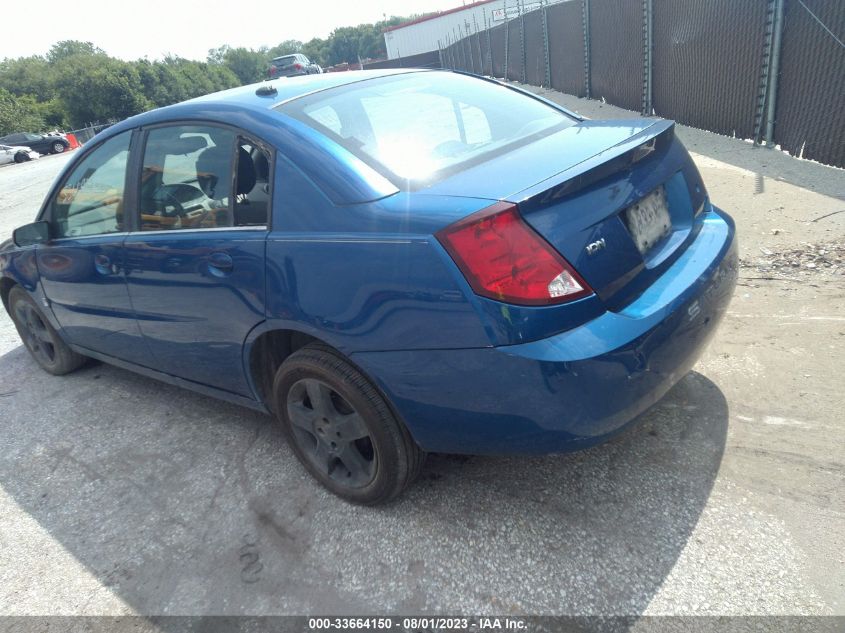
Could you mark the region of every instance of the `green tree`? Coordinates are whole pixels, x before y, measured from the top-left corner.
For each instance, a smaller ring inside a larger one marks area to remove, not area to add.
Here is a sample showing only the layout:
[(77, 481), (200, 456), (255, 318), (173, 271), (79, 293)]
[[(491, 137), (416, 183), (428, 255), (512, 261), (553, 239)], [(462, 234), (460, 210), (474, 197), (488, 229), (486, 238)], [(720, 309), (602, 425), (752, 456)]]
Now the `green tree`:
[(40, 100), (49, 100), (54, 94), (54, 88), (53, 83), (54, 77), (53, 66), (42, 56), (32, 56), (15, 59), (6, 59), (0, 62), (0, 86), (12, 94), (19, 96), (28, 94), (33, 95)]
[(247, 84), (259, 81), (266, 76), (270, 58), (266, 49), (253, 50), (241, 47), (239, 48), (228, 48), (223, 57), (223, 64), (233, 72), (241, 84)]
[(47, 127), (75, 128), (90, 122), (124, 118), (154, 107), (159, 107), (262, 79), (272, 58), (299, 51), (322, 66), (384, 56), (383, 28), (402, 22), (402, 18), (393, 17), (381, 22), (337, 29), (326, 38), (314, 38), (304, 43), (298, 40), (286, 40), (271, 49), (222, 46), (209, 50), (206, 63), (171, 56), (160, 61), (140, 60), (129, 62), (113, 58), (90, 42), (71, 40), (58, 42), (43, 56), (34, 56), (0, 60), (0, 125), (4, 131), (37, 131)]
[(272, 60), (273, 58), (289, 54), (302, 52), (303, 43), (301, 41), (293, 39), (285, 40), (276, 46), (271, 48), (267, 51), (268, 55), (268, 59)]
[(106, 52), (97, 47), (92, 43), (73, 40), (64, 40), (53, 45), (47, 55), (47, 61), (53, 63), (78, 55), (95, 56), (93, 55), (106, 56)]
[(322, 66), (328, 66), (328, 47), (327, 40), (319, 38), (314, 38), (301, 45), (300, 52), (308, 57), (312, 61)]
[(45, 123), (38, 111), (38, 105), (34, 97), (28, 95), (20, 97), (14, 95), (4, 89), (0, 88), (0, 136), (16, 132), (26, 131), (28, 132), (39, 131), (44, 128)]

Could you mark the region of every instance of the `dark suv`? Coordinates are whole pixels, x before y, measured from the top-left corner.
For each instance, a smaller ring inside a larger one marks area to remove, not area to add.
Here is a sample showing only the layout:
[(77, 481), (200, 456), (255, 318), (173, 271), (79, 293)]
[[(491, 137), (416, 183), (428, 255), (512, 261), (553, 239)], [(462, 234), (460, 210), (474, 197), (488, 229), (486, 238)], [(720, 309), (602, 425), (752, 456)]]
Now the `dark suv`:
[(322, 71), (320, 66), (310, 61), (305, 55), (299, 54), (290, 54), (273, 59), (268, 70), (268, 75), (270, 78), (281, 77), (287, 77), (321, 73)]
[(61, 153), (69, 149), (70, 144), (64, 136), (54, 135), (45, 135), (29, 133), (15, 133), (0, 138), (0, 144), (18, 146), (26, 146), (42, 154), (54, 154)]

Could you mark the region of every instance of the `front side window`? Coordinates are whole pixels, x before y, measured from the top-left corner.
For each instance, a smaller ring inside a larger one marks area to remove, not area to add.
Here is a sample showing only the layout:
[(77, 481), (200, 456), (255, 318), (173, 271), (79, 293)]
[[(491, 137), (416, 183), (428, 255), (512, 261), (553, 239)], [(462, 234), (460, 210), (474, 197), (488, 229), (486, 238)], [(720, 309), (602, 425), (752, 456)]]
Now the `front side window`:
[(76, 237), (112, 233), (124, 231), (123, 207), (127, 160), (128, 161), (131, 132), (124, 132), (106, 141), (82, 159), (68, 177), (52, 201), (50, 215), (53, 227), (53, 235), (57, 237)]
[(180, 125), (153, 129), (149, 133), (145, 145), (140, 190), (140, 227), (142, 231), (197, 229), (266, 225), (269, 211), (269, 155), (253, 143), (247, 142), (230, 129), (205, 125)]
[(452, 73), (428, 72), (405, 74), (368, 80), (320, 92), (282, 104), (277, 108), (323, 133), (400, 185), (420, 185), (429, 184), (576, 123), (574, 119), (557, 109), (536, 99), (495, 83)]

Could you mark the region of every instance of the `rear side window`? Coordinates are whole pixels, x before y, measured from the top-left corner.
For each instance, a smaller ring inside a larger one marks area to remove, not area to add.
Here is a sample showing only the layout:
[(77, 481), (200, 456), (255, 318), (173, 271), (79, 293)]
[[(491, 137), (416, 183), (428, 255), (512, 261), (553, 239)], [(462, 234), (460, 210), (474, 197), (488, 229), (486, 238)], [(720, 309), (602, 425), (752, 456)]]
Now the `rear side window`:
[(106, 141), (81, 160), (67, 178), (53, 200), (50, 213), (53, 226), (53, 232), (56, 237), (75, 237), (119, 232), (124, 230), (123, 204), (126, 172), (131, 132), (124, 132)]
[(576, 123), (564, 113), (538, 100), (494, 83), (453, 73), (427, 72), (377, 78), (321, 92), (277, 106), (279, 110), (296, 118), (330, 137), (399, 185), (422, 185), (434, 182)]

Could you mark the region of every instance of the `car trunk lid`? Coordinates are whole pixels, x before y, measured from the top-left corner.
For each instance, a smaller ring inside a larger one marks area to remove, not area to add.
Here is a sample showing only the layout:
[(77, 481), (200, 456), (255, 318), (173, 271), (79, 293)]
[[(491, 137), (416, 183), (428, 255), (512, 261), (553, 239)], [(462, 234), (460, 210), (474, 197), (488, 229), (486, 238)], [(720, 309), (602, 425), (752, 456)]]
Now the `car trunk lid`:
[[(472, 169), (431, 189), (480, 198), (483, 190), (479, 174), (467, 172), (486, 171), (483, 186), (500, 200), (516, 203), (524, 220), (570, 262), (610, 310), (621, 309), (642, 292), (682, 251), (691, 238), (696, 210), (701, 210), (705, 195), (701, 180), (685, 149), (674, 137), (674, 122), (664, 120), (638, 119), (627, 121), (582, 122), (496, 160)], [(455, 188), (463, 184), (459, 194)]]

